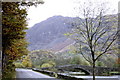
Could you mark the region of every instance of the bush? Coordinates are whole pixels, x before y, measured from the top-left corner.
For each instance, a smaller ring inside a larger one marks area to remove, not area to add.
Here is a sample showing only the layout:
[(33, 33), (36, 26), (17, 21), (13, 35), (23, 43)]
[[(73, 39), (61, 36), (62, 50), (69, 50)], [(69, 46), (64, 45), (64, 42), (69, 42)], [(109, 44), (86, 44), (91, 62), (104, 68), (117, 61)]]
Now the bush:
[(84, 60), (82, 63), (82, 65), (85, 65), (90, 66), (90, 63), (89, 62)]
[(40, 67), (41, 69), (40, 65), (36, 65), (38, 66), (34, 66), (39, 69)]
[(90, 65), (89, 62), (88, 62), (83, 58), (79, 55), (74, 56), (71, 60), (70, 63), (71, 64), (75, 64), (86, 65)]
[(15, 67), (18, 68), (22, 68), (24, 66), (20, 63), (15, 63)]
[(104, 66), (104, 63), (100, 61), (97, 61), (96, 64), (96, 66)]
[(7, 79), (12, 80), (13, 80), (13, 77), (14, 79), (16, 74), (15, 73), (15, 65), (13, 64), (9, 64), (5, 67), (7, 68), (3, 70), (5, 71), (2, 72), (2, 80), (9, 80)]
[(43, 64), (42, 64), (41, 68), (49, 67), (53, 67), (53, 65), (49, 63), (45, 63)]
[(48, 61), (50, 62), (43, 63), (41, 66), (41, 68), (49, 67), (53, 67), (57, 64), (53, 61)]
[(81, 61), (80, 56), (76, 56), (72, 57), (72, 58), (70, 62), (72, 64), (81, 64), (82, 63), (82, 59)]

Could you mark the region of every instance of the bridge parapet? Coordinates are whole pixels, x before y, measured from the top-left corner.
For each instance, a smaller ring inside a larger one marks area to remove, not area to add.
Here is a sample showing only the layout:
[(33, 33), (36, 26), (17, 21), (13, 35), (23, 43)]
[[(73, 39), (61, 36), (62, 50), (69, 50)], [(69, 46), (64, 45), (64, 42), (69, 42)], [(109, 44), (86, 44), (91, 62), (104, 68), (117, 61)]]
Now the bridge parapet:
[[(88, 66), (80, 65), (62, 65), (64, 66), (60, 66), (56, 68), (69, 71), (73, 69), (77, 69), (82, 71), (86, 73), (87, 74), (92, 75), (93, 70), (92, 66)], [(96, 75), (100, 75), (105, 72), (105, 73), (113, 71), (118, 71), (118, 68), (106, 67), (96, 67), (95, 69), (95, 73)]]

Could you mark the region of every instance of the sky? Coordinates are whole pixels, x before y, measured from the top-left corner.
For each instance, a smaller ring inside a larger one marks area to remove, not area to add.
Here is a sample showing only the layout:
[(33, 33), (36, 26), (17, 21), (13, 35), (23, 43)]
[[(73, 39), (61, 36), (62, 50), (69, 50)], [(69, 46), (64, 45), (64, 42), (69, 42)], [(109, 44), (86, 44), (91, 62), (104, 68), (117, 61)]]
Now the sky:
[[(32, 27), (33, 25), (40, 22), (45, 20), (50, 17), (58, 15), (71, 17), (75, 17), (77, 15), (75, 15), (77, 11), (76, 10), (75, 8), (79, 6), (79, 3), (77, 3), (81, 0), (42, 0), (46, 3), (42, 4), (41, 4), (36, 7), (33, 6), (28, 9), (28, 17), (27, 15), (28, 21), (27, 20), (28, 24), (28, 28)], [(107, 3), (108, 7), (112, 10), (116, 10), (111, 12), (113, 13), (114, 13), (114, 14), (118, 12), (118, 3), (120, 0), (96, 0), (92, 0), (92, 2), (96, 2), (97, 1), (97, 3), (102, 2), (109, 2)], [(82, 0), (81, 4), (82, 3), (85, 1), (88, 1), (86, 0)]]

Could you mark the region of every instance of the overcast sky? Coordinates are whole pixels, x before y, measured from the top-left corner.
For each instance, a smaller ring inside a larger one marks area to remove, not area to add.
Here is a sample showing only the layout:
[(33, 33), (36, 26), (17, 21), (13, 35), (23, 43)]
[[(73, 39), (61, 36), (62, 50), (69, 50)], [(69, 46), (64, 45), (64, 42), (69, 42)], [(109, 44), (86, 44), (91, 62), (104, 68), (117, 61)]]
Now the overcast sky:
[[(57, 15), (67, 16), (72, 17), (76, 15), (73, 15), (77, 13), (75, 13), (75, 9), (74, 8), (79, 4), (76, 2), (81, 0), (42, 0), (46, 3), (38, 5), (38, 7), (30, 7), (28, 10), (28, 20), (29, 18), (28, 23), (28, 27), (31, 27), (35, 24), (47, 19), (47, 18)], [(105, 1), (103, 2), (108, 2), (108, 6), (113, 10), (114, 9), (117, 10), (113, 12), (116, 13), (118, 12), (118, 3), (120, 0), (91, 0), (94, 1), (100, 2)], [(83, 0), (85, 1), (87, 0)]]

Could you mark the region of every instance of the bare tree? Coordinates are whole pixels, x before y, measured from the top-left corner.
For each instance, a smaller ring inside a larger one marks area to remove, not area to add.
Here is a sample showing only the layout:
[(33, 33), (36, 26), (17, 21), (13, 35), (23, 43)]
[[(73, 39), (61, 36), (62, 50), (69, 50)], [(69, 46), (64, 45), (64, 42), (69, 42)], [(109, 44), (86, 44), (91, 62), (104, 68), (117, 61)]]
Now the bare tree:
[[(92, 65), (93, 69), (93, 80), (95, 80), (95, 67), (96, 67), (95, 65), (97, 60), (103, 55), (107, 53), (111, 53), (116, 49), (114, 45), (116, 45), (117, 33), (118, 35), (117, 26), (117, 15), (105, 15), (108, 10), (108, 9), (103, 8), (105, 7), (105, 3), (100, 4), (96, 6), (89, 2), (88, 3), (84, 3), (80, 8), (79, 6), (79, 10), (80, 16), (82, 16), (82, 18), (79, 18), (78, 21), (74, 21), (72, 24), (72, 33), (71, 37), (75, 39), (78, 45), (78, 48), (80, 52), (85, 59), (86, 60)], [(81, 14), (82, 12), (82, 15)]]

